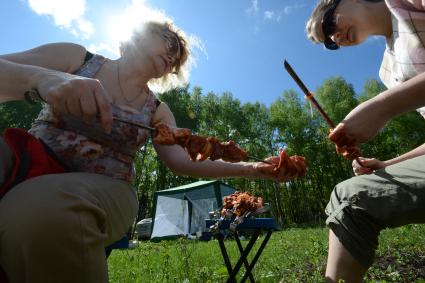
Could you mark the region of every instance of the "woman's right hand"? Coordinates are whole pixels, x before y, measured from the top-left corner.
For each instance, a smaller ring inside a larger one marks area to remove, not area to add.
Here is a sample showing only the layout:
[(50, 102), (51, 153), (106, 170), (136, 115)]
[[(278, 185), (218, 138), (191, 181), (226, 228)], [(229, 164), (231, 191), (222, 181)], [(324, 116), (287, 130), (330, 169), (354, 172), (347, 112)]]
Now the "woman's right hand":
[(352, 162), (352, 165), (353, 171), (356, 176), (365, 174), (369, 174), (376, 170), (386, 167), (386, 163), (375, 158), (369, 158), (359, 157), (360, 161), (362, 165), (359, 164), (355, 158)]
[(98, 115), (102, 125), (106, 132), (110, 133), (112, 125), (112, 114), (110, 104), (110, 100), (99, 80), (83, 77), (55, 71), (49, 71), (43, 75), (39, 81), (37, 88), (42, 97), (52, 108), (55, 113), (59, 115), (69, 115), (81, 117), (87, 122), (94, 121)]
[(347, 146), (356, 146), (369, 140), (376, 136), (378, 132), (387, 122), (390, 118), (387, 108), (380, 104), (380, 101), (374, 98), (362, 103), (352, 110), (331, 132), (328, 137), (333, 142), (340, 147)]

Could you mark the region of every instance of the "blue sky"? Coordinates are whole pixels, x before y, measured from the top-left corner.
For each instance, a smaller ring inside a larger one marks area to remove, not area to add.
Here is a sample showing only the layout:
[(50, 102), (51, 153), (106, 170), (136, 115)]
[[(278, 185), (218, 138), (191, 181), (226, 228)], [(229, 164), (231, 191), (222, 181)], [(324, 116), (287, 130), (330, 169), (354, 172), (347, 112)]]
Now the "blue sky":
[(300, 92), (283, 67), (283, 60), (287, 59), (309, 88), (314, 91), (326, 79), (332, 76), (341, 75), (354, 86), (356, 92), (361, 92), (365, 81), (372, 78), (378, 79), (378, 72), (385, 44), (384, 39), (374, 38), (359, 47), (344, 48), (338, 51), (327, 51), (322, 46), (313, 44), (305, 37), (305, 23), (308, 19), (315, 4), (315, 0), (173, 0), (3, 0), (0, 15), (1, 37), (0, 54), (10, 53), (28, 49), (49, 42), (67, 41), (81, 44), (96, 52), (111, 58), (117, 58), (117, 41), (126, 34), (132, 18), (145, 19), (158, 12), (164, 14), (174, 20), (175, 24), (185, 31), (200, 46), (193, 52), (197, 63), (191, 70), (190, 85), (202, 87), (204, 94), (211, 91), (217, 94), (227, 91), (244, 103), (258, 101), (268, 106), (280, 96), (284, 90), (293, 89)]

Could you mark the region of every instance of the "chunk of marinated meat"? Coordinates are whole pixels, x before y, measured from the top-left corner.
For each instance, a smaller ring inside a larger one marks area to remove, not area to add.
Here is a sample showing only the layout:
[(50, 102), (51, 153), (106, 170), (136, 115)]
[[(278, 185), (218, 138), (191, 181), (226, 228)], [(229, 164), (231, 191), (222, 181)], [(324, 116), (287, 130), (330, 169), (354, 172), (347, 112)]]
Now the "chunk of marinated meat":
[(234, 141), (230, 141), (222, 143), (224, 150), (222, 158), (222, 160), (229, 162), (239, 162), (247, 158), (247, 152), (239, 147)]

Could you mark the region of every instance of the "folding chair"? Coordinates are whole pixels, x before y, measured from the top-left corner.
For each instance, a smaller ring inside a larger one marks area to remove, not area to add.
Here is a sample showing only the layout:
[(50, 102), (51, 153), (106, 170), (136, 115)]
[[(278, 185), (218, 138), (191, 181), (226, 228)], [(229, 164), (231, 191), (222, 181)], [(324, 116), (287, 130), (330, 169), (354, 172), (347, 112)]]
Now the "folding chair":
[[(221, 252), (228, 272), (229, 276), (226, 282), (236, 282), (236, 277), (243, 263), (246, 271), (240, 282), (244, 282), (249, 278), (251, 282), (255, 282), (252, 272), (253, 269), (270, 238), (273, 231), (278, 229), (274, 219), (270, 218), (257, 218), (255, 219), (245, 219), (243, 223), (237, 225), (234, 229), (230, 229), (231, 224), (231, 220), (224, 220), (219, 223), (219, 229), (212, 235), (218, 239)], [(239, 258), (234, 267), (232, 267), (224, 242), (224, 238), (227, 233), (233, 233), (240, 253)], [(259, 236), (262, 231), (266, 231), (266, 234), (250, 264), (247, 258)], [(246, 230), (253, 230), (253, 232), (248, 243), (244, 248), (239, 238), (239, 232)], [(206, 220), (206, 226), (209, 228), (216, 223), (217, 220)]]
[(105, 248), (106, 259), (107, 258), (109, 257), (113, 249), (128, 249), (129, 247), (129, 239), (128, 235), (125, 235), (124, 237), (117, 241), (106, 247)]

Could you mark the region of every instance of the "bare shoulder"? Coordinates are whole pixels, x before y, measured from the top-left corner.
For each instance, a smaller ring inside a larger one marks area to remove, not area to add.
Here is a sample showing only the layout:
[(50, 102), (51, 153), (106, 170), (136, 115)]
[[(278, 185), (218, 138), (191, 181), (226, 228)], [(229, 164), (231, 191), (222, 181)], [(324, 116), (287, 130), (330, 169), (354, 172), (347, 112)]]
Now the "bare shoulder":
[(175, 118), (171, 110), (167, 104), (163, 102), (161, 102), (158, 107), (157, 110), (154, 115), (153, 119), (153, 123), (154, 125), (161, 122), (165, 123), (169, 125), (175, 126), (176, 124)]
[(51, 43), (42, 45), (25, 51), (2, 55), (1, 54), (0, 58), (18, 63), (38, 66), (61, 71), (72, 73), (78, 69), (83, 62), (86, 52), (86, 48), (78, 44), (72, 43), (62, 42), (60, 43)]

